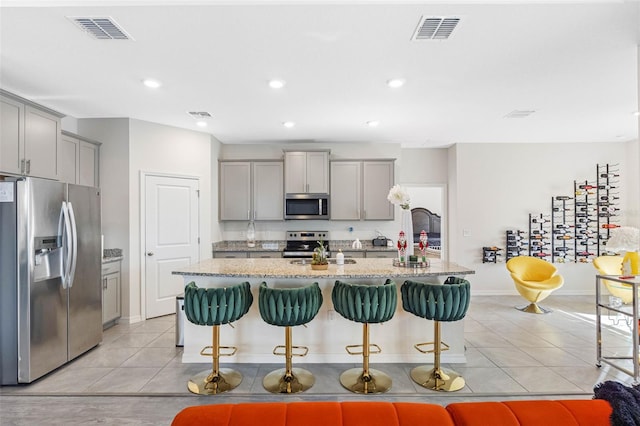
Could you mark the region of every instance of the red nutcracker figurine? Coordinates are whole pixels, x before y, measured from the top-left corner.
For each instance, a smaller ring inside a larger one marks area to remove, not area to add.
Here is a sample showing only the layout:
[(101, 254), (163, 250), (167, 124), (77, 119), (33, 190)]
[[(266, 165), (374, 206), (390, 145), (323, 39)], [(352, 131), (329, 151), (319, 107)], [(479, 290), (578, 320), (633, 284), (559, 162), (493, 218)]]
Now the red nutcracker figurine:
[(420, 233), (419, 242), (419, 247), (421, 254), (422, 258), (422, 262), (426, 263), (426, 250), (428, 246), (428, 238), (427, 234), (423, 229)]
[(397, 245), (399, 256), (400, 262), (404, 262), (405, 260), (405, 256), (407, 248), (407, 242), (405, 238), (405, 234), (404, 231), (400, 231), (398, 240)]

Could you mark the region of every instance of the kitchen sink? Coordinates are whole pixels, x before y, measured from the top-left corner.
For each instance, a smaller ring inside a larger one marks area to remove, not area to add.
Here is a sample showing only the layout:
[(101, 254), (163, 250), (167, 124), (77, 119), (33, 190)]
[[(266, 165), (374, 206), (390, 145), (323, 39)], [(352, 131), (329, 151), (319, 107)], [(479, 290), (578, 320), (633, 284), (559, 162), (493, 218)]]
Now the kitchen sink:
[[(307, 258), (302, 258), (300, 259), (294, 259), (290, 261), (290, 264), (297, 265), (304, 265), (311, 264), (311, 259)], [(356, 264), (356, 260), (351, 258), (345, 258), (344, 261), (345, 264)], [(329, 264), (334, 264), (336, 263), (336, 259), (328, 259)]]

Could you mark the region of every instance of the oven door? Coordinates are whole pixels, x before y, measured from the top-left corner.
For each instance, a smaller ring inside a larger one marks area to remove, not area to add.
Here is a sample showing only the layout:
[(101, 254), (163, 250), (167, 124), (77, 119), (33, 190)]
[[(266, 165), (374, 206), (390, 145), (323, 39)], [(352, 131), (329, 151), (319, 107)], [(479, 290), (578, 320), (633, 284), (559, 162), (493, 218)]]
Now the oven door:
[(327, 195), (311, 194), (287, 194), (285, 201), (285, 219), (295, 219), (299, 220), (318, 219), (329, 219), (329, 213), (328, 205), (329, 199)]

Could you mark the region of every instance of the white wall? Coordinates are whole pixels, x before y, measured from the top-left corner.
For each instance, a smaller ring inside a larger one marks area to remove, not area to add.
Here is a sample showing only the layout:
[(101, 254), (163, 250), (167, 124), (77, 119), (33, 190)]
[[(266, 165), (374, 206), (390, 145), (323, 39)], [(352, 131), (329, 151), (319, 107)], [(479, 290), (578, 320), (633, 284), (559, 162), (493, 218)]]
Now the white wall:
[(141, 245), (140, 237), (140, 172), (151, 172), (172, 175), (192, 176), (200, 178), (200, 260), (211, 258), (211, 208), (212, 204), (211, 171), (211, 139), (208, 134), (137, 120), (130, 120), (130, 130), (129, 197), (130, 201), (129, 216), (129, 233), (131, 237), (129, 243), (130, 267), (129, 271), (130, 287), (130, 320), (134, 322), (139, 319), (144, 319), (142, 305), (144, 301), (144, 293), (141, 287), (141, 275), (144, 264), (141, 260), (144, 249)]
[(102, 142), (100, 149), (100, 182), (102, 201), (102, 230), (105, 248), (119, 248), (123, 250), (122, 272), (121, 276), (122, 308), (123, 321), (128, 321), (131, 312), (130, 299), (131, 288), (129, 275), (130, 263), (129, 242), (130, 238), (129, 227), (129, 208), (130, 204), (129, 191), (129, 176), (127, 172), (129, 161), (129, 119), (123, 118), (113, 119), (81, 119), (77, 121), (77, 134)]
[[(528, 213), (550, 213), (552, 195), (573, 195), (573, 180), (596, 180), (596, 164), (619, 163), (622, 177), (622, 188), (638, 180), (638, 156), (628, 157), (629, 151), (637, 148), (637, 141), (633, 149), (626, 143), (558, 144), (458, 144), (451, 152), (450, 160), (455, 161), (455, 171), (450, 162), (450, 205), (449, 214), (451, 259), (476, 271), (476, 275), (472, 277), (475, 294), (493, 294), (516, 293), (503, 263), (493, 264), (481, 264), (481, 247), (488, 245), (505, 246), (505, 230), (510, 229), (528, 229)], [(594, 269), (590, 263), (557, 264), (559, 270), (565, 277), (565, 285), (559, 292), (567, 294), (593, 294), (594, 280)], [(627, 212), (637, 210), (638, 198), (637, 193), (633, 197), (625, 192), (626, 199), (621, 200), (622, 224), (638, 225), (627, 221)], [(462, 236), (465, 229), (470, 236)]]

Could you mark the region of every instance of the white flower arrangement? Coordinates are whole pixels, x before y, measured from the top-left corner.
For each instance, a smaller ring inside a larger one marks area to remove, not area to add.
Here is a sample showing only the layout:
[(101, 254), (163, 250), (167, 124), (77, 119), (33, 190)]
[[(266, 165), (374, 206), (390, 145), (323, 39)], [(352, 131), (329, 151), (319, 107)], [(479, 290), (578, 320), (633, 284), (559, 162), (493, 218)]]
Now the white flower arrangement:
[(640, 246), (640, 231), (638, 228), (626, 226), (622, 226), (611, 230), (611, 236), (606, 245), (607, 250), (612, 252), (625, 251), (637, 251)]
[(395, 185), (390, 189), (387, 197), (388, 201), (395, 205), (400, 205), (402, 209), (406, 210), (410, 208), (410, 199), (409, 195), (405, 189), (399, 185)]

